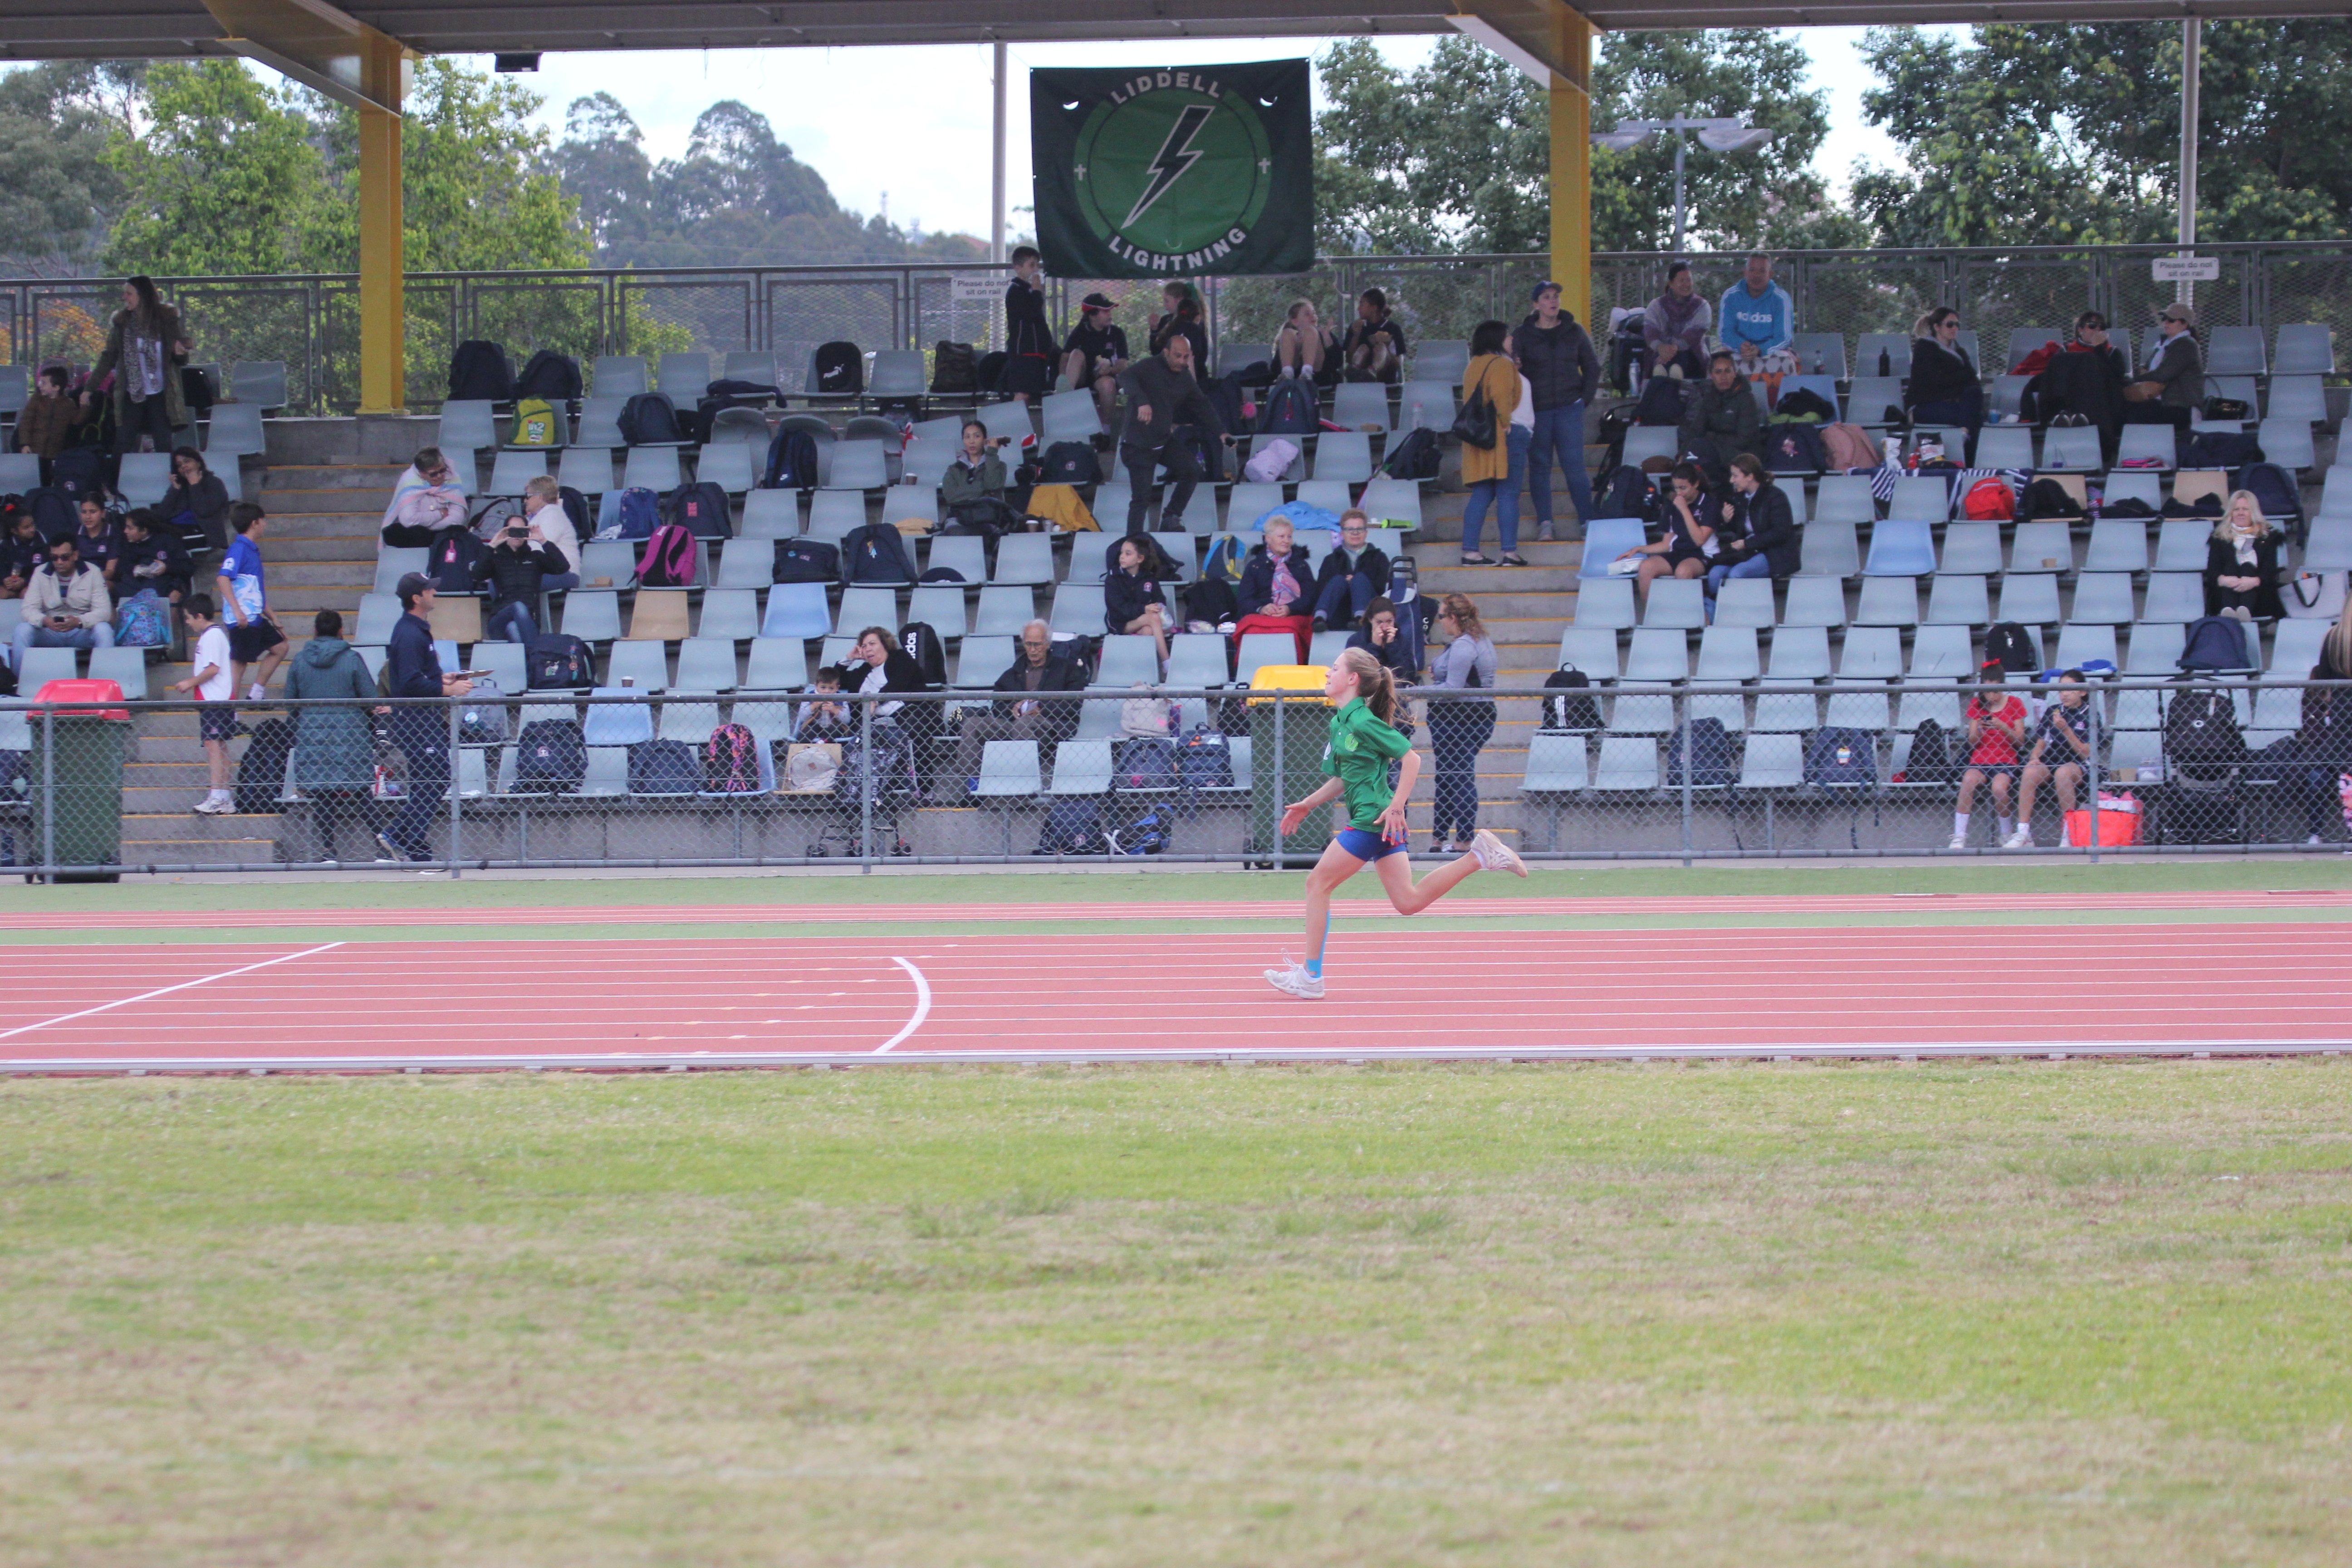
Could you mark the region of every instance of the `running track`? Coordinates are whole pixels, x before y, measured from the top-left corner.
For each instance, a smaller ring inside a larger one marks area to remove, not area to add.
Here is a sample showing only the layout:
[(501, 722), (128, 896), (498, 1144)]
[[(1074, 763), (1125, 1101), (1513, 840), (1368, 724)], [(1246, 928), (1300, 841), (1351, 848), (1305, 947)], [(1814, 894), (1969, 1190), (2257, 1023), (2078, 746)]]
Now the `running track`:
[(226, 942), (140, 947), (20, 946), (0, 1013), (0, 1069), (31, 1071), (820, 1065), (883, 1059), (1344, 1058), (1431, 1057), (1886, 1055), (2330, 1050), (2352, 1046), (2352, 921), (2286, 924), (1858, 927), (1677, 933), (1355, 928), (1333, 940), (1330, 1000), (1308, 1005), (1278, 997), (1259, 978), (1282, 944), (1267, 932), (750, 938)]

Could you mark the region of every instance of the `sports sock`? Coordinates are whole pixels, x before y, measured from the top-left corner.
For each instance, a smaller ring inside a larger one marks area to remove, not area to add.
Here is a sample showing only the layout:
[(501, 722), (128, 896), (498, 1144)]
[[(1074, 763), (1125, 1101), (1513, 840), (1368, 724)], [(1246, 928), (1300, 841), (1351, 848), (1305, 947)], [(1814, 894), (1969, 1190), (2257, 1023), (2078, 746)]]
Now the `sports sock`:
[(2000, 836), (2004, 840), (2012, 835), (2016, 828), (2016, 820), (2012, 817), (1997, 817)]
[(1956, 813), (1954, 816), (1953, 837), (1963, 838), (1967, 837), (1970, 824), (1970, 815), (1966, 813)]
[(1325, 925), (1313, 953), (1305, 961), (1303, 966), (1309, 975), (1319, 980), (1323, 975), (1324, 951), (1328, 944), (1330, 917), (1327, 910)]

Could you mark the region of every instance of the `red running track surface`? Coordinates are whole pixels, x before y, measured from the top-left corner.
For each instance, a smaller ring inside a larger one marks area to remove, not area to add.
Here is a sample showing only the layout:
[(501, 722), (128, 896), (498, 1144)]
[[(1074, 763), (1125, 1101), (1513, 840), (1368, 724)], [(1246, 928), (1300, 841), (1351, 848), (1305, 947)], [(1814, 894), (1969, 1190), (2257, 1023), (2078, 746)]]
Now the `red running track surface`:
[(1347, 931), (1331, 944), (1328, 1001), (1307, 1005), (1276, 995), (1261, 979), (1283, 942), (1257, 934), (752, 940), (212, 944), (142, 948), (134, 964), (119, 949), (24, 947), (0, 1012), (0, 1062), (19, 1067), (135, 1060), (161, 1064), (370, 1058), (630, 1058), (804, 1052), (988, 1052), (1022, 1056), (1122, 1052), (1773, 1048), (2046, 1044), (2054, 1047), (2337, 1041), (2352, 1017), (2352, 922), (2284, 925), (1801, 929), (1677, 939), (1670, 957), (1656, 932)]

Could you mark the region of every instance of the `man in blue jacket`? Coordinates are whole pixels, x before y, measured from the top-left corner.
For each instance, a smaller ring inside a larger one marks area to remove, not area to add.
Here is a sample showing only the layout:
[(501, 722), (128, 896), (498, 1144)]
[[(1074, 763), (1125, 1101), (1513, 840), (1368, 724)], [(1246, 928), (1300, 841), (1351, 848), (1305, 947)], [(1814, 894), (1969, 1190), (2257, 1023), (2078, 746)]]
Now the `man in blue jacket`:
[[(394, 705), (389, 721), (391, 738), (405, 756), (407, 772), (402, 809), (393, 824), (375, 837), (386, 858), (414, 862), (431, 860), (430, 826), (450, 784), (449, 721), (444, 706)], [(460, 698), (471, 692), (471, 681), (442, 672), (428, 622), (436, 591), (429, 577), (412, 572), (400, 579), (396, 593), (404, 612), (387, 637), (383, 693), (392, 699)]]
[(1752, 376), (1760, 371), (1762, 355), (1793, 346), (1793, 302), (1786, 290), (1771, 280), (1771, 258), (1759, 251), (1748, 258), (1742, 279), (1723, 294), (1717, 314), (1717, 330), (1724, 347), (1734, 353), (1741, 374)]

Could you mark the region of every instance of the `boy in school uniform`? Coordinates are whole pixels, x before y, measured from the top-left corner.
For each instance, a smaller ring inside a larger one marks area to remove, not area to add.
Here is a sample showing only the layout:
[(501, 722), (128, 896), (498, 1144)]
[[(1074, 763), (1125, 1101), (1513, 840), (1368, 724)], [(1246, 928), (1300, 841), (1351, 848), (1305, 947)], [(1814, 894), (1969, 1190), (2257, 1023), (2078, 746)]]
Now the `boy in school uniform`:
[(194, 809), (205, 815), (227, 815), (235, 811), (227, 744), (237, 730), (234, 700), (236, 683), (229, 634), (217, 621), (215, 606), (210, 595), (198, 594), (187, 595), (182, 607), (186, 626), (194, 639), (191, 677), (171, 684), (172, 691), (194, 693), (199, 700), (199, 730), (209, 772), (210, 792)]

